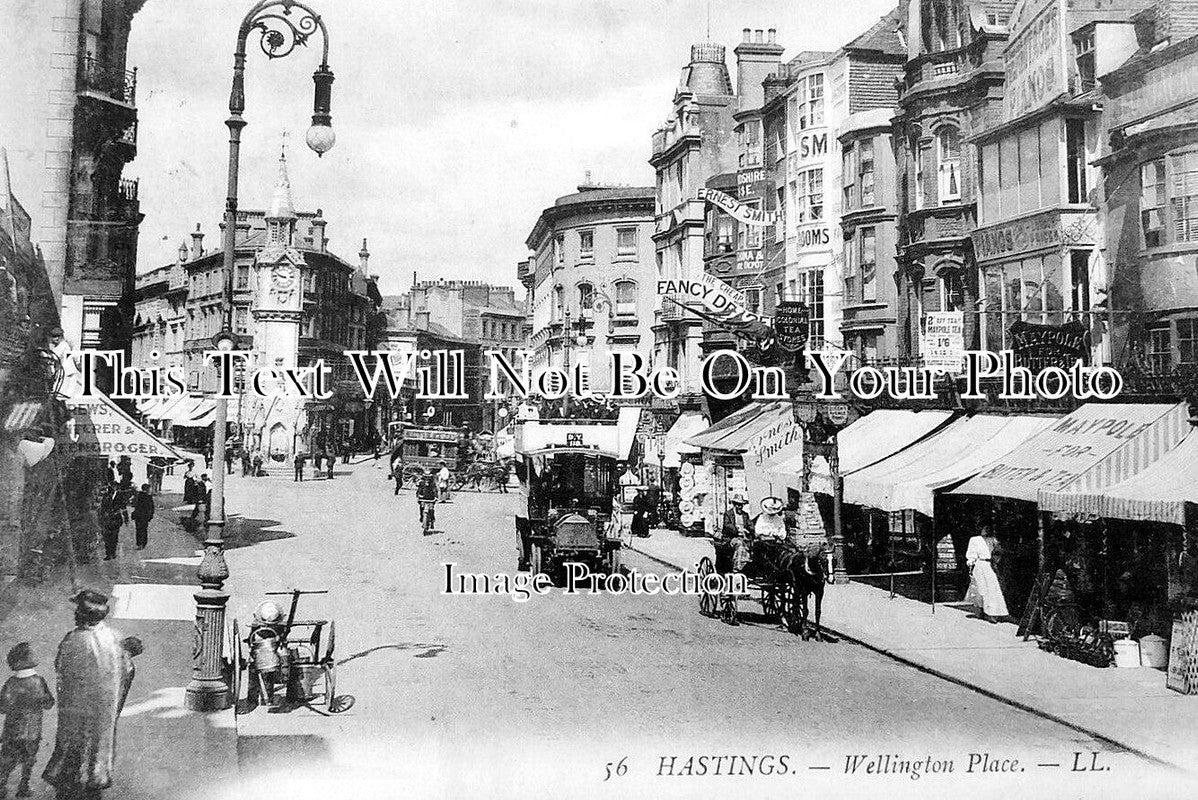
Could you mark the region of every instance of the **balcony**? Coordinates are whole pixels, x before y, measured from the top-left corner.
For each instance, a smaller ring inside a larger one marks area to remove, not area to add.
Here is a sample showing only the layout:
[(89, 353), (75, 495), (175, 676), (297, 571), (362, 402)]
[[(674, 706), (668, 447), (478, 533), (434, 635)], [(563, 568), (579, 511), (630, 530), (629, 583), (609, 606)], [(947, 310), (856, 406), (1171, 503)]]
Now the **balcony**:
[(87, 91), (102, 95), (129, 106), (135, 106), (137, 80), (136, 69), (128, 70), (113, 67), (95, 58), (92, 54), (88, 53), (81, 62), (79, 71), (78, 86), (81, 91)]

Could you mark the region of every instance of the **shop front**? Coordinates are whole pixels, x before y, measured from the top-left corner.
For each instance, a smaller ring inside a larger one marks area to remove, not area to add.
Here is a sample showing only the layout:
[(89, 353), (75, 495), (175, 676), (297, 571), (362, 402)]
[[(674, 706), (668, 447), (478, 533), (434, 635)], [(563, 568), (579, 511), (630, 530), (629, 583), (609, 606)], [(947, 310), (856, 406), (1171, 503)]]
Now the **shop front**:
[(951, 525), (959, 553), (970, 537), (987, 525), (997, 538), (1002, 555), (995, 567), (1011, 613), (1019, 615), (1037, 602), (1046, 579), (1064, 569), (1068, 588), (1089, 611), (1099, 611), (1096, 577), (1105, 567), (1107, 553), (1100, 530), (1072, 518), (1054, 519), (1042, 500), (1053, 493), (1102, 494), (1110, 486), (1138, 474), (1179, 444), (1189, 430), (1188, 413), (1185, 403), (1169, 404), (1087, 404), (1056, 421), (986, 467), (979, 474), (945, 494), (943, 507), (937, 506), (938, 522)]

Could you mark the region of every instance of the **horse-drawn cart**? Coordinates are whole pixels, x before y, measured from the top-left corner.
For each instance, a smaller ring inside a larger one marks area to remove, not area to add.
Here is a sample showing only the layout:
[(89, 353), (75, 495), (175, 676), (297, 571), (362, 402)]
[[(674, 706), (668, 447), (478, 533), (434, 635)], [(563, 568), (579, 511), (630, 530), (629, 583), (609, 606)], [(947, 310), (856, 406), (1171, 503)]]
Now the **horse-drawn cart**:
[[(831, 581), (830, 552), (823, 538), (791, 535), (784, 539), (738, 537), (731, 540), (716, 540), (716, 561), (704, 556), (697, 565), (701, 592), (699, 599), (700, 613), (734, 625), (739, 623), (739, 600), (757, 599), (767, 620), (782, 624), (792, 633), (808, 638), (812, 635), (819, 636), (824, 586)], [(726, 575), (736, 571), (745, 577), (746, 594), (731, 590), (726, 580), (723, 590), (714, 592), (707, 589), (707, 578), (717, 572), (716, 562), (720, 562)], [(815, 600), (814, 631), (808, 628), (809, 597)], [(743, 563), (739, 569), (728, 568), (738, 562)]]

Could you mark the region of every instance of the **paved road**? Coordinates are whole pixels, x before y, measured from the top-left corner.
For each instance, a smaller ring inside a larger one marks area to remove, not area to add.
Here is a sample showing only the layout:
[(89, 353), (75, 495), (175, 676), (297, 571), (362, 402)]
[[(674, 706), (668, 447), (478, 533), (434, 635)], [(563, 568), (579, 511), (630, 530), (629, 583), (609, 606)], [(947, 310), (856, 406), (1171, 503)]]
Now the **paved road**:
[[(380, 460), (338, 468), (336, 479), (295, 484), (288, 476), (231, 479), (232, 547), (228, 554), (232, 611), (245, 620), (263, 590), (295, 587), (331, 590), (300, 613), (337, 619), (338, 685), (358, 700), (349, 713), (325, 717), (304, 708), (288, 714), (252, 713), (239, 719), (239, 754), (248, 792), (294, 797), (532, 797), (923, 796), (1001, 796), (1017, 790), (1035, 796), (1117, 796), (1129, 783), (1149, 777), (1171, 787), (1177, 778), (1046, 720), (954, 686), (847, 643), (805, 643), (773, 627), (749, 624), (734, 628), (700, 616), (693, 597), (564, 596), (558, 593), (519, 603), (504, 597), (443, 596), (445, 561), (466, 572), (514, 572), (513, 495), (469, 493), (438, 509), (438, 535), (420, 536), (411, 492), (394, 497)], [(864, 758), (853, 775), (845, 775), (851, 757), (887, 756), (892, 760), (952, 762), (952, 775), (869, 775)], [(989, 763), (1020, 759), (1014, 774), (968, 774), (969, 753), (989, 754)], [(1081, 764), (1111, 771), (1071, 773), (1075, 752), (1082, 752)], [(630, 554), (625, 565), (654, 572), (662, 568)], [(605, 782), (606, 766), (623, 760), (626, 771)], [(758, 765), (750, 776), (743, 760), (716, 756), (741, 756)]]

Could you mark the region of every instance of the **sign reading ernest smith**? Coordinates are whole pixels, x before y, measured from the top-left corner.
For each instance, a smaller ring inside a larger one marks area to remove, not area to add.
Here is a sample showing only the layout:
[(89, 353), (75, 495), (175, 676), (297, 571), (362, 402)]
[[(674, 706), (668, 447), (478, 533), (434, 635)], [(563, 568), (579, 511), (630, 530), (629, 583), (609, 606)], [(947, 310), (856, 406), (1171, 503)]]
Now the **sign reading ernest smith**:
[(1025, 5), (1015, 21), (1010, 40), (1005, 52), (1005, 74), (1004, 117), (1008, 122), (1043, 106), (1066, 90), (1065, 49), (1062, 33), (1062, 0), (1036, 0)]
[(775, 211), (764, 211), (741, 202), (719, 190), (702, 187), (698, 189), (697, 198), (713, 204), (744, 224), (758, 226), (775, 225), (779, 219), (779, 213)]
[(801, 349), (808, 339), (810, 324), (810, 311), (807, 305), (801, 302), (793, 301), (784, 301), (777, 304), (774, 324), (774, 328), (776, 340), (780, 347), (790, 352), (795, 352)]
[(922, 355), (925, 368), (956, 374), (961, 372), (964, 358), (964, 316), (962, 310), (948, 312), (929, 312), (926, 316)]

